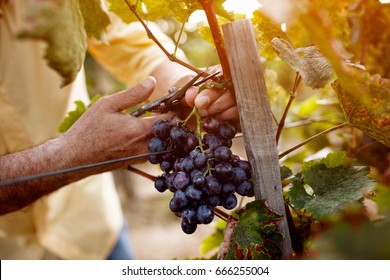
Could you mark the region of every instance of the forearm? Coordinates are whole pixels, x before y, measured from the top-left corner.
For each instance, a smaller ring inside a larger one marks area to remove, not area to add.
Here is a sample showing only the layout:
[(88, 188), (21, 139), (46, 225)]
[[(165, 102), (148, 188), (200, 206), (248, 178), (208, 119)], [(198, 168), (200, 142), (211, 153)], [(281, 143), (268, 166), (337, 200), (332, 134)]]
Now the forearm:
[[(0, 181), (4, 181), (47, 172), (59, 170), (70, 167), (77, 163), (73, 157), (73, 153), (65, 147), (61, 137), (47, 142), (39, 146), (19, 152), (6, 155), (0, 157)], [(40, 179), (31, 180), (24, 182), (0, 187), (0, 215), (20, 209), (25, 206), (50, 193), (69, 183), (73, 182), (89, 175), (91, 171), (85, 172), (70, 173), (56, 176), (52, 176)]]

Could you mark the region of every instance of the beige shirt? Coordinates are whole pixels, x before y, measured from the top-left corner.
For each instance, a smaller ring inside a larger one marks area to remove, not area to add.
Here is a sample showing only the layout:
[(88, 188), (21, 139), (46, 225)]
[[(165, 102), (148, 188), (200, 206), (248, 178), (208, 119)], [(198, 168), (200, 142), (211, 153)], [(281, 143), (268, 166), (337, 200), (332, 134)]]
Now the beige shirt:
[[(116, 242), (123, 219), (120, 203), (110, 172), (90, 177), (65, 187), (19, 211), (0, 216), (0, 259), (41, 259), (45, 249), (63, 259), (105, 259)], [(58, 127), (68, 110), (73, 107), (74, 100), (88, 100), (83, 71), (80, 72), (75, 82), (71, 85), (60, 89), (61, 79), (53, 70), (49, 68), (43, 58), (46, 43), (35, 40), (15, 40), (15, 33), (21, 25), (26, 11), (27, 0), (0, 0), (0, 155), (41, 143), (56, 136)], [(114, 23), (109, 29), (106, 37), (108, 44), (89, 40), (89, 49), (92, 55), (116, 76), (129, 85), (133, 84), (151, 73), (156, 66), (167, 58), (147, 36), (143, 28), (138, 24), (124, 25), (117, 18), (112, 18)], [(158, 36), (160, 41), (169, 48), (173, 48), (171, 41), (160, 32)]]

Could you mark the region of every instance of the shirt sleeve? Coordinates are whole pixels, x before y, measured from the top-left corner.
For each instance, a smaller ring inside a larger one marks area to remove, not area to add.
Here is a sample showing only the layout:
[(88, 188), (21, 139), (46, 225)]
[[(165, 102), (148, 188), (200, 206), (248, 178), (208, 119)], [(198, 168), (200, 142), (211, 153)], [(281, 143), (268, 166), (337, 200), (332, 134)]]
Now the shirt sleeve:
[[(143, 26), (139, 22), (135, 22), (128, 24), (123, 23), (116, 15), (110, 14), (111, 23), (108, 28), (106, 34), (104, 34), (104, 40), (100, 41), (93, 39), (88, 39), (88, 49), (91, 55), (105, 68), (114, 76), (129, 86), (134, 84), (151, 74), (154, 69), (161, 63), (169, 59), (163, 52), (148, 36)], [(173, 53), (175, 45), (171, 39), (154, 23), (149, 22), (148, 27), (161, 44), (167, 49), (169, 53)], [(186, 60), (184, 53), (178, 48), (177, 57), (183, 60)]]

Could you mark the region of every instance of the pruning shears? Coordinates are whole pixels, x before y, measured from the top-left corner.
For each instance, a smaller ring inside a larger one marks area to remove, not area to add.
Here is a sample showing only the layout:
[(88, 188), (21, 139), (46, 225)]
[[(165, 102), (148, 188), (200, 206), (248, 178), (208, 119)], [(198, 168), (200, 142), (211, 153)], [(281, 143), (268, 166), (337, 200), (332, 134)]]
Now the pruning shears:
[(131, 114), (132, 116), (137, 117), (141, 116), (147, 112), (152, 112), (165, 113), (173, 109), (184, 97), (187, 90), (192, 86), (197, 86), (203, 83), (219, 74), (219, 72), (216, 72), (207, 76), (200, 81), (196, 82), (204, 73), (203, 71), (195, 76), (187, 83), (180, 89), (172, 88), (168, 91), (168, 95), (164, 96), (161, 98), (153, 101), (142, 106)]

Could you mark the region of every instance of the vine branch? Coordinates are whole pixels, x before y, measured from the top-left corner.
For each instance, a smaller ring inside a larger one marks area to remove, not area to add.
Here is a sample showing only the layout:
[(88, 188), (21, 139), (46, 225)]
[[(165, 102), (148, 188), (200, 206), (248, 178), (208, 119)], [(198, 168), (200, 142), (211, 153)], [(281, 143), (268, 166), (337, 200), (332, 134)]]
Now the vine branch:
[[(174, 55), (169, 53), (166, 49), (158, 40), (151, 31), (145, 22), (136, 10), (136, 6), (135, 5), (130, 3), (129, 0), (124, 0), (127, 5), (132, 13), (133, 13), (144, 28), (149, 38), (154, 41), (156, 45), (160, 48), (169, 59), (170, 61), (175, 62), (193, 71), (198, 74), (203, 72), (205, 72), (179, 59)], [(203, 73), (203, 75), (207, 76), (208, 74), (207, 73)]]
[(214, 0), (198, 0), (205, 12), (214, 41), (219, 58), (223, 72), (224, 78), (226, 80), (231, 80), (231, 73), (226, 51), (225, 45), (221, 30), (219, 25), (214, 6)]
[(295, 150), (301, 147), (318, 137), (326, 134), (331, 132), (342, 128), (350, 124), (348, 122), (344, 122), (346, 123), (343, 123), (328, 129), (321, 132), (315, 135), (308, 138), (302, 142), (295, 146), (280, 154), (279, 155), (279, 159), (282, 158)]
[(287, 115), (293, 102), (294, 101), (297, 94), (298, 87), (301, 80), (301, 76), (299, 72), (297, 72), (294, 83), (293, 88), (290, 94), (290, 97), (287, 104), (280, 121), (278, 125), (278, 127), (276, 135), (276, 143), (279, 143), (279, 138), (280, 140), (281, 133), (285, 125), (285, 121), (287, 117)]

